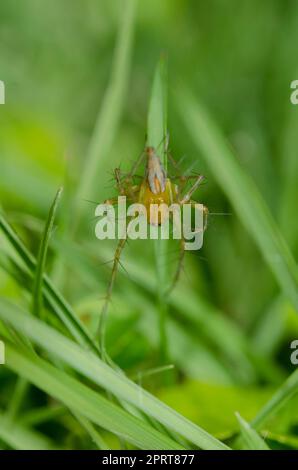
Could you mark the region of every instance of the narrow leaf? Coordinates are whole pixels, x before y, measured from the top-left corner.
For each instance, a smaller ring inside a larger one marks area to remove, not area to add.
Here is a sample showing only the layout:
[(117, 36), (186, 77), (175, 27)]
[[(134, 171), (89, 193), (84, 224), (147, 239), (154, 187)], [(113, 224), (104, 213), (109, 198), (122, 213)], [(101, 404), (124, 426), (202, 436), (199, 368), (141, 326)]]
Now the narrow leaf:
[(34, 281), (33, 294), (33, 313), (38, 317), (40, 316), (42, 309), (42, 291), (43, 277), (45, 266), (47, 254), (48, 246), (53, 227), (56, 212), (63, 188), (61, 186), (58, 190), (48, 215), (40, 245), (37, 259), (36, 272)]
[(295, 370), (282, 385), (274, 394), (271, 399), (267, 402), (254, 419), (251, 423), (251, 426), (257, 428), (263, 424), (268, 418), (276, 413), (280, 408), (282, 406), (294, 395), (298, 392), (298, 370)]
[(166, 170), (167, 167), (166, 143), (167, 137), (167, 64), (165, 58), (161, 57), (157, 65), (154, 76), (148, 112), (147, 135), (147, 144), (155, 148)]
[[(167, 92), (167, 83), (166, 64), (165, 60), (162, 56), (159, 62), (158, 62), (154, 76), (148, 114), (147, 133), (147, 146), (154, 147), (166, 171), (167, 168), (167, 102), (166, 98)], [(167, 241), (159, 239), (154, 242), (156, 274), (156, 290), (158, 299), (159, 326), (160, 342), (160, 356), (162, 364), (167, 362), (167, 343), (166, 328), (167, 306), (165, 299), (165, 294), (168, 285), (167, 276)], [(158, 226), (156, 230), (160, 231)]]
[(243, 440), (246, 448), (252, 450), (269, 450), (269, 448), (264, 441), (253, 428), (251, 428), (249, 424), (238, 414), (240, 413), (236, 413), (236, 416), (240, 426), (241, 434)]
[(16, 421), (12, 421), (8, 419), (5, 415), (0, 414), (0, 439), (10, 446), (12, 448), (18, 450), (49, 450), (55, 448), (54, 443), (39, 433), (21, 424)]

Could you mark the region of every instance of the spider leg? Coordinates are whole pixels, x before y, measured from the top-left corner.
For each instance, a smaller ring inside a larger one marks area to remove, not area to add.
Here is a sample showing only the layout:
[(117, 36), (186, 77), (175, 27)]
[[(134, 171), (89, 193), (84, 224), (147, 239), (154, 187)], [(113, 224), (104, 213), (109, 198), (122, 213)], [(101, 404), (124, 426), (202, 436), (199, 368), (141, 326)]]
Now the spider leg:
[[(114, 175), (116, 182), (116, 186), (121, 196), (125, 196), (133, 201), (135, 200), (135, 194), (140, 191), (140, 186), (133, 183), (133, 177), (138, 176), (134, 174), (137, 167), (141, 162), (141, 158), (145, 157), (144, 156), (144, 152), (139, 159), (138, 163), (133, 168), (128, 174), (123, 174), (119, 168), (114, 169)], [(140, 176), (137, 177), (141, 178)]]
[[(203, 230), (204, 232), (207, 228), (208, 222), (209, 210), (204, 204), (203, 207)], [(197, 203), (198, 205), (198, 202), (193, 200), (190, 200), (189, 202), (194, 208)]]
[[(128, 176), (131, 174), (129, 173), (120, 172), (119, 175), (120, 173), (121, 178), (123, 178), (127, 180), (127, 179), (131, 179), (133, 177)], [(133, 178), (144, 179), (144, 176), (138, 175), (139, 174), (135, 174), (134, 173)]]
[(121, 172), (120, 168), (115, 168), (114, 173), (114, 177), (116, 182), (116, 186), (118, 191), (122, 196), (127, 196), (128, 198), (128, 192), (130, 197), (138, 190), (138, 186), (133, 184), (132, 177), (130, 174), (125, 174)]
[[(199, 175), (195, 177), (196, 179), (194, 183), (189, 190), (183, 197), (179, 202), (182, 205), (190, 201), (192, 195), (196, 190), (201, 183), (204, 178), (204, 176), (203, 175)], [(186, 177), (184, 178), (188, 178), (190, 177)]]
[(112, 293), (120, 261), (120, 257), (123, 249), (127, 240), (126, 238), (119, 240), (116, 250), (113, 263), (112, 271), (106, 294), (105, 300), (102, 308), (98, 327), (97, 334), (100, 340), (100, 344), (102, 359), (104, 360), (108, 358), (105, 345), (106, 326), (107, 320), (108, 308)]
[[(96, 336), (99, 338), (102, 359), (111, 365), (115, 366), (112, 360), (107, 353), (105, 346), (105, 342), (106, 326), (108, 310), (109, 303), (111, 299), (112, 292), (116, 276), (118, 270), (118, 266), (120, 263), (120, 259), (121, 253), (125, 245), (127, 238), (119, 239), (118, 243), (113, 261), (112, 271), (106, 294), (104, 303), (102, 308), (98, 327)], [(118, 203), (118, 197), (114, 197), (104, 201), (104, 204), (116, 206)]]
[(174, 181), (179, 180), (179, 182), (177, 186), (178, 190), (178, 194), (179, 198), (180, 196), (183, 192), (188, 182), (194, 179), (197, 180), (199, 175), (178, 175), (170, 178)]
[(135, 174), (136, 171), (142, 162), (146, 154), (144, 153), (146, 152), (142, 152), (138, 159), (136, 161), (133, 165), (131, 171), (129, 172), (127, 177), (130, 178), (132, 178)]
[(125, 193), (125, 189), (123, 183), (121, 179), (121, 171), (119, 167), (114, 169), (114, 177), (116, 181), (116, 185), (118, 192), (122, 195), (126, 194)]
[(183, 265), (184, 258), (185, 254), (185, 241), (183, 237), (180, 240), (180, 247), (178, 263), (176, 271), (172, 281), (169, 287), (166, 292), (167, 295), (169, 295), (172, 291), (176, 285), (179, 279)]
[[(183, 267), (183, 265), (185, 254), (185, 239), (184, 239), (182, 234), (181, 233), (180, 245), (180, 249), (178, 263), (176, 271), (172, 282), (168, 290), (167, 289), (167, 294), (169, 295), (176, 285), (179, 279), (181, 271)], [(208, 214), (209, 212), (207, 207), (203, 205), (203, 231), (205, 231), (207, 227)], [(191, 206), (195, 208), (195, 207), (198, 203), (196, 201), (189, 199), (189, 204), (190, 202)], [(194, 191), (197, 187), (201, 180), (195, 183), (191, 189), (192, 190)], [(180, 202), (181, 205), (186, 202)]]
[(202, 175), (178, 175), (173, 177), (170, 179), (175, 180), (179, 180), (184, 183), (184, 182), (188, 182), (190, 180), (199, 178), (197, 177)]
[[(179, 163), (175, 160), (171, 154), (172, 153), (168, 153), (168, 158), (171, 163), (176, 171), (177, 173), (179, 170)], [(176, 176), (176, 178), (179, 178), (179, 176)]]
[[(136, 198), (135, 199), (135, 194), (137, 194), (140, 190), (140, 185), (122, 186), (121, 190), (117, 183), (117, 185), (120, 195), (121, 196), (125, 196), (127, 199), (127, 201), (134, 202)], [(117, 197), (113, 197), (104, 201), (104, 204), (116, 206), (118, 203), (118, 195)]]
[(126, 197), (128, 201), (135, 202), (136, 200), (136, 194), (138, 194), (140, 190), (140, 185), (131, 185), (127, 184), (124, 189), (123, 193), (121, 195)]
[[(138, 160), (134, 164), (130, 172), (128, 173), (123, 173), (119, 167), (115, 168), (113, 172), (114, 178), (116, 182), (116, 187), (121, 196), (125, 196), (130, 199), (134, 200), (134, 194), (139, 191), (139, 185), (134, 184), (133, 180), (134, 176), (140, 179), (144, 178), (138, 175), (135, 175), (135, 172), (145, 156), (143, 151)], [(112, 204), (114, 203), (112, 199)]]
[(114, 198), (106, 199), (103, 204), (110, 205), (112, 205), (113, 206), (118, 204), (118, 197), (112, 197)]

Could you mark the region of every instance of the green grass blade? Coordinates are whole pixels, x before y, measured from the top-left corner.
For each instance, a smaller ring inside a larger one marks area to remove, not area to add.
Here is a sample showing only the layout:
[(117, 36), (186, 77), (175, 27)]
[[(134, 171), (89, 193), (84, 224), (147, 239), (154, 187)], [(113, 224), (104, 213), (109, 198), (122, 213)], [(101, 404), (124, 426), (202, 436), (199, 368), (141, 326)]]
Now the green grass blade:
[(6, 365), (11, 369), (25, 378), (39, 388), (79, 413), (92, 422), (124, 438), (138, 447), (146, 449), (177, 449), (181, 447), (173, 441), (152, 428), (143, 421), (129, 414), (97, 393), (68, 375), (49, 364), (45, 361), (36, 357), (30, 356), (19, 351), (12, 345), (6, 343), (7, 359)]
[(0, 414), (0, 439), (7, 444), (12, 448), (18, 450), (49, 450), (55, 448), (54, 443), (39, 433), (30, 429), (27, 427), (17, 422), (10, 421), (4, 414)]
[(154, 147), (161, 159), (163, 165), (167, 170), (167, 155), (166, 151), (167, 139), (167, 64), (165, 58), (162, 56), (157, 65), (154, 75), (148, 113), (147, 132), (147, 145)]
[(42, 291), (43, 277), (45, 266), (47, 254), (48, 246), (53, 227), (56, 212), (63, 188), (61, 186), (57, 192), (52, 205), (50, 209), (44, 230), (40, 245), (37, 259), (36, 270), (33, 289), (33, 313), (38, 317), (40, 317), (42, 310)]
[(32, 409), (21, 414), (23, 415), (19, 417), (19, 422), (27, 426), (36, 426), (44, 423), (48, 421), (54, 420), (68, 413), (68, 409), (64, 406), (59, 404), (60, 405), (49, 406), (48, 405), (41, 407)]
[[(53, 285), (48, 276), (44, 275), (44, 282), (45, 296), (53, 310), (64, 324), (75, 339), (82, 344), (92, 349), (93, 351), (98, 352), (98, 347), (86, 329), (68, 303)], [(25, 246), (11, 226), (8, 223), (2, 214), (0, 214), (0, 229), (3, 233), (8, 241), (14, 248), (17, 253), (30, 271), (32, 275), (36, 270), (36, 260)]]
[(262, 431), (262, 435), (266, 437), (266, 439), (272, 442), (273, 444), (276, 443), (283, 449), (285, 445), (288, 448), (293, 448), (288, 450), (297, 450), (298, 448), (298, 439), (296, 436), (280, 434), (267, 430), (263, 430), (265, 431)]
[(108, 162), (109, 152), (117, 131), (126, 95), (127, 86), (131, 60), (137, 0), (126, 0), (120, 9), (121, 19), (121, 23), (118, 35), (110, 81), (103, 100), (97, 119), (89, 147), (82, 175), (80, 181), (77, 193), (77, 218), (79, 218), (81, 213), (81, 203), (84, 198), (92, 199), (98, 179), (98, 175), (105, 169)]
[(269, 210), (258, 191), (254, 183), (248, 175), (244, 173), (221, 133), (200, 104), (196, 102), (195, 98), (187, 93), (181, 93), (178, 99), (178, 105), (181, 117), (185, 124), (196, 146), (209, 166), (217, 182), (227, 196), (237, 212), (238, 216), (257, 244), (263, 256), (267, 262), (282, 290), (298, 311), (298, 276), (295, 262)]
[[(104, 388), (121, 400), (124, 400), (132, 404), (170, 429), (176, 432), (197, 446), (206, 449), (227, 449), (229, 448), (202, 429), (157, 399), (145, 390), (139, 387), (122, 374), (118, 373), (90, 352), (84, 350), (76, 344), (39, 320), (25, 313), (20, 309), (9, 302), (0, 299), (0, 318), (5, 322), (11, 325), (17, 330), (28, 336), (32, 341), (40, 346), (98, 385)], [(70, 403), (70, 408), (74, 408)]]
[(250, 424), (255, 428), (257, 428), (263, 424), (267, 419), (278, 411), (285, 403), (289, 399), (298, 392), (298, 369), (292, 373), (279, 389), (275, 393), (271, 399), (267, 402), (254, 419)]
[(13, 394), (10, 400), (8, 409), (6, 415), (7, 419), (13, 421), (16, 417), (21, 406), (23, 400), (28, 390), (29, 386), (28, 382), (26, 381), (22, 378), (18, 378)]
[(251, 426), (238, 414), (240, 413), (236, 413), (237, 420), (238, 420), (241, 432), (242, 439), (244, 443), (246, 448), (250, 450), (270, 450), (268, 446), (267, 446), (265, 442)]
[(103, 450), (110, 450), (110, 448), (91, 422), (79, 413), (72, 412), (75, 417), (77, 420), (85, 430), (97, 447), (98, 449)]
[[(148, 113), (147, 132), (147, 145), (155, 148), (165, 169), (167, 169), (167, 154), (166, 150), (167, 140), (167, 73), (166, 69), (167, 65), (165, 59), (162, 57), (157, 65), (153, 81)], [(159, 239), (154, 242), (156, 274), (156, 290), (158, 298), (159, 323), (160, 339), (160, 358), (162, 363), (167, 363), (167, 344), (166, 327), (167, 305), (164, 299), (168, 284), (167, 273), (167, 241)]]

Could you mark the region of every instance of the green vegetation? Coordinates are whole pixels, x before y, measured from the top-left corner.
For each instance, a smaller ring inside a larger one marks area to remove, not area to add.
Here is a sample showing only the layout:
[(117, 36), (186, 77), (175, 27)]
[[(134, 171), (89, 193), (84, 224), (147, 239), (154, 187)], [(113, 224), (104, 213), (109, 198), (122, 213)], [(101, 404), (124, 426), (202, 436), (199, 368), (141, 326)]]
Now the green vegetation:
[[(108, 449), (131, 448), (156, 449), (298, 449), (298, 372), (290, 361), (290, 342), (298, 337), (298, 276), (297, 272), (298, 222), (296, 214), (297, 180), (298, 108), (290, 103), (290, 82), (298, 78), (294, 61), (298, 32), (298, 4), (280, 1), (204, 2), (169, 0), (162, 2), (113, 2), (93, 0), (55, 3), (3, 1), (0, 7), (0, 68), (6, 88), (6, 104), (0, 108), (0, 338), (5, 344), (6, 364), (0, 366), (0, 447), (4, 449)], [(207, 177), (193, 197), (208, 206), (210, 214), (202, 250), (186, 253), (184, 269), (173, 292), (166, 294), (176, 269), (179, 252), (179, 241), (145, 240), (129, 241), (123, 252), (105, 325), (105, 346), (112, 361), (103, 362), (96, 334), (117, 241), (98, 241), (95, 236), (94, 204), (117, 194), (111, 174), (115, 167), (128, 172), (147, 144), (157, 148), (169, 176), (177, 172), (166, 153), (168, 132), (170, 153), (179, 163), (181, 173), (194, 171)]]

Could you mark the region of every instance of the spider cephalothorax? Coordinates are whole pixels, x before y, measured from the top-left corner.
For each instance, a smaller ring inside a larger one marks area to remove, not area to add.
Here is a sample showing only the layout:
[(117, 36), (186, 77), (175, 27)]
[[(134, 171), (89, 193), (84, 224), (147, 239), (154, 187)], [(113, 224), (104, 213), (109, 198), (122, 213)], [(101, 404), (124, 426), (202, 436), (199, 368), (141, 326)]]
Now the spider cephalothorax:
[(164, 205), (169, 206), (173, 203), (178, 190), (177, 185), (171, 182), (169, 178), (167, 178), (166, 172), (157, 153), (153, 147), (147, 147), (145, 150), (145, 154), (147, 158), (145, 175), (140, 187), (138, 198), (138, 202), (146, 208), (147, 220), (149, 224), (156, 225), (160, 225), (164, 222), (167, 215)]
[(148, 184), (152, 193), (155, 194), (163, 193), (166, 188), (166, 173), (164, 168), (159, 157), (155, 151), (154, 147), (147, 147), (145, 151), (147, 156), (147, 160), (145, 176), (145, 180)]

